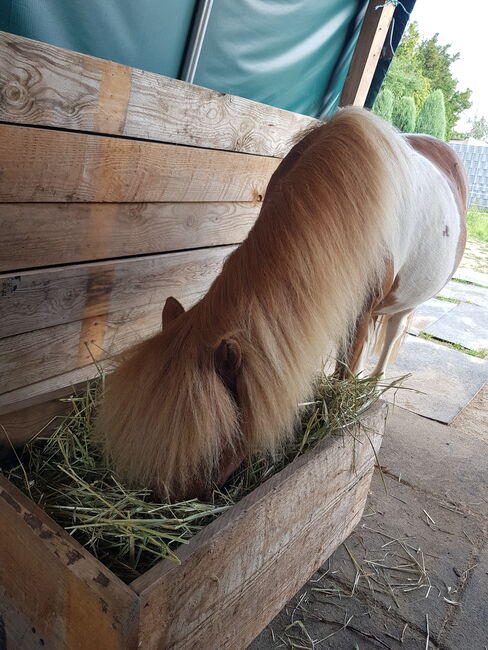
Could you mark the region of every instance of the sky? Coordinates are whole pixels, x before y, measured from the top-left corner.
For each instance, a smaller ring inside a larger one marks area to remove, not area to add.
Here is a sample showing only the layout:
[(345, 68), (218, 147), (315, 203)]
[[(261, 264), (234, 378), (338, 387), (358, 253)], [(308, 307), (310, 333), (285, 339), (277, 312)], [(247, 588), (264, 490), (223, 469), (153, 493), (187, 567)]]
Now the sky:
[(417, 0), (410, 19), (417, 21), (422, 36), (428, 38), (439, 32), (439, 44), (452, 44), (451, 53), (460, 52), (460, 59), (452, 65), (453, 76), (459, 80), (458, 87), (462, 90), (469, 88), (473, 91), (471, 96), (472, 108), (462, 114), (457, 126), (460, 131), (469, 127), (468, 118), (484, 115), (488, 120), (488, 61), (487, 52), (488, 30), (488, 0)]

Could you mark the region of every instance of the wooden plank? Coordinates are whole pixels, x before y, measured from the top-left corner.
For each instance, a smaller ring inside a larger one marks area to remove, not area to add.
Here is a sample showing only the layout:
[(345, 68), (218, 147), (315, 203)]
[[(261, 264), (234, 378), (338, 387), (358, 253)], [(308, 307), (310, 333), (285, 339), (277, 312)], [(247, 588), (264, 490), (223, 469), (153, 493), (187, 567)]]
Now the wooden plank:
[[(0, 339), (0, 366), (2, 370), (0, 377), (0, 395), (89, 365), (94, 360), (109, 359), (125, 348), (159, 331), (161, 327), (162, 303), (158, 300), (155, 304), (151, 304), (97, 316), (52, 327), (32, 331), (27, 333)], [(211, 278), (205, 275), (200, 286), (196, 283), (178, 296), (185, 307), (191, 306), (204, 292), (200, 289), (210, 283)], [(8, 395), (4, 395), (0, 404), (10, 404)]]
[(84, 650), (88, 648), (121, 649), (137, 648), (137, 625), (138, 599), (131, 589), (124, 584), (25, 496), (0, 475), (0, 529), (3, 533), (0, 548), (0, 615), (3, 619), (10, 648), (30, 648), (44, 646), (48, 648), (69, 648), (73, 650)]
[(331, 437), (262, 485), (192, 539), (187, 547), (177, 552), (182, 562), (179, 567), (164, 560), (130, 585), (141, 595), (140, 643), (145, 648), (195, 649), (199, 648), (244, 649), (348, 535), (360, 520), (366, 500), (375, 457), (372, 446), (379, 449), (387, 408), (383, 404), (372, 408), (361, 424), (354, 425), (340, 440)]
[(0, 423), (4, 422), (1, 416), (7, 416), (31, 407), (41, 406), (45, 402), (58, 399), (72, 393), (87, 381), (99, 376), (99, 369), (103, 369), (111, 363), (103, 360), (95, 364), (91, 364), (29, 384), (20, 388), (0, 394)]
[(394, 3), (383, 5), (379, 5), (377, 0), (370, 0), (348, 72), (340, 100), (340, 106), (352, 105), (364, 106), (391, 21), (396, 7)]
[(167, 142), (270, 156), (283, 157), (287, 152), (295, 135), (318, 121), (312, 118), (162, 76), (66, 50), (11, 34), (0, 32), (0, 120), (7, 122), (48, 126), (141, 138)]
[(276, 158), (117, 138), (79, 133), (6, 125), (0, 125), (0, 202), (104, 202), (261, 201), (270, 177), (280, 162)]
[[(71, 405), (68, 401), (61, 401), (59, 398), (55, 399), (49, 399), (45, 397), (43, 403), (5, 414), (0, 416), (0, 458), (3, 449), (9, 452), (11, 445), (18, 446), (26, 443), (34, 437), (41, 434), (45, 436), (55, 429), (60, 422), (60, 418), (69, 412)], [(64, 392), (66, 394), (70, 392), (67, 387)]]
[(260, 203), (242, 203), (214, 202), (205, 203), (42, 203), (6, 204), (0, 207), (0, 231), (2, 235), (2, 245), (0, 249), (0, 271), (10, 271), (44, 266), (178, 250), (239, 243), (244, 239), (259, 213)]
[(215, 248), (147, 256), (27, 271), (0, 275), (0, 339), (40, 329), (101, 316), (108, 313), (151, 304), (162, 308), (165, 299), (170, 295), (178, 296), (186, 293), (201, 294), (206, 291), (219, 272), (226, 257), (235, 249), (226, 246)]

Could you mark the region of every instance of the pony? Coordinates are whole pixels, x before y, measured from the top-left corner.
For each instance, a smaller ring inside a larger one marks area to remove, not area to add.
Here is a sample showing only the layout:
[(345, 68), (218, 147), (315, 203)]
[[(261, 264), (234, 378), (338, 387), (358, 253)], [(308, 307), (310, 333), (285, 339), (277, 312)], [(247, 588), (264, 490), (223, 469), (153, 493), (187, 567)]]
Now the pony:
[(438, 293), (453, 274), (462, 255), (465, 241), (466, 181), (461, 163), (447, 144), (427, 136), (399, 134), (391, 125), (364, 109), (350, 107), (339, 110), (328, 122), (306, 133), (282, 161), (268, 184), (260, 214), (244, 242), (228, 257), (206, 295), (186, 312), (174, 297), (167, 298), (162, 314), (162, 331), (122, 354), (114, 371), (108, 376), (96, 427), (118, 472), (128, 481), (146, 485), (162, 496), (181, 499), (202, 494), (213, 483), (222, 484), (246, 456), (259, 452), (275, 454), (293, 433), (300, 403), (309, 400), (321, 356), (335, 357), (353, 373), (363, 372), (374, 339), (381, 342), (381, 354), (374, 374), (381, 376), (406, 330), (407, 322), (415, 307)]

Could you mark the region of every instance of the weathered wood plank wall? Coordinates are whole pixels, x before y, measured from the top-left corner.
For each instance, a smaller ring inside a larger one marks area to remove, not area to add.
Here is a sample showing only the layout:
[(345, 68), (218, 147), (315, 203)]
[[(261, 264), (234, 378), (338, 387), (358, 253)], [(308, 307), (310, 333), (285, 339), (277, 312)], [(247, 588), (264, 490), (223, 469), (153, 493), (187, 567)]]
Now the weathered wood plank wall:
[(71, 386), (97, 374), (93, 359), (106, 364), (119, 350), (157, 331), (161, 325), (161, 308), (167, 296), (174, 295), (189, 307), (207, 290), (233, 246), (242, 242), (258, 215), (269, 178), (299, 133), (317, 122), (311, 118), (19, 37), (0, 32), (0, 230), (2, 234), (0, 265), (0, 424), (10, 426), (14, 440), (26, 438), (23, 421), (40, 427), (44, 416), (58, 414), (55, 399)]
[(53, 127), (165, 142), (283, 158), (297, 134), (315, 122), (310, 118), (238, 97), (218, 92), (159, 75), (73, 52), (10, 34), (0, 32), (0, 82), (2, 120), (11, 123)]

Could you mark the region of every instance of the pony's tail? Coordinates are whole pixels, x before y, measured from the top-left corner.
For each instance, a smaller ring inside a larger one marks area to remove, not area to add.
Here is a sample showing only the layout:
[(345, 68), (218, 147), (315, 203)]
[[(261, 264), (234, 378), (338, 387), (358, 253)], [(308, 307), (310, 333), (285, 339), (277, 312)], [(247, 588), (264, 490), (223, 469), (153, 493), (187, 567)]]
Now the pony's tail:
[[(371, 346), (372, 354), (376, 355), (380, 355), (385, 345), (388, 326), (391, 315), (384, 314), (377, 317), (374, 328), (373, 340)], [(389, 358), (389, 363), (392, 363), (396, 360), (410, 329), (414, 315), (414, 311), (409, 315), (405, 323), (404, 328), (400, 335), (393, 344)]]

